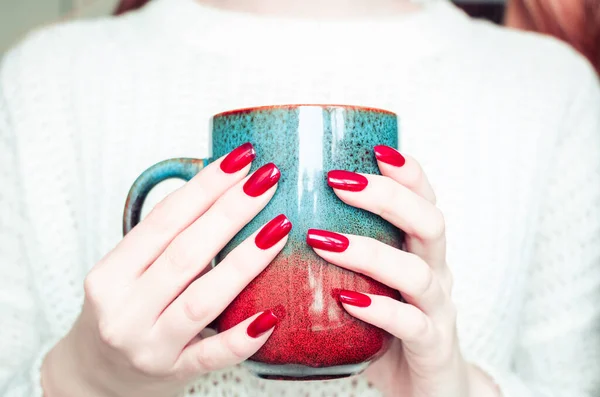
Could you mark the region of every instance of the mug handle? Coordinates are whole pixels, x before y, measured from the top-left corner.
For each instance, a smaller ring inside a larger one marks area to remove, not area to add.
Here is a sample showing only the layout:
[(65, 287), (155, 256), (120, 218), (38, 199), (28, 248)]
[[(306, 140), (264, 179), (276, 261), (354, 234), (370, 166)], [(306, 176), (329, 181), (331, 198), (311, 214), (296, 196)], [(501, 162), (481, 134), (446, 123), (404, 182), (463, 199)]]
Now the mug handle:
[(148, 194), (156, 185), (165, 180), (174, 178), (181, 179), (187, 182), (191, 179), (208, 164), (208, 159), (182, 158), (172, 158), (155, 164), (147, 169), (136, 179), (128, 193), (123, 215), (123, 235), (125, 235), (140, 222), (142, 207)]

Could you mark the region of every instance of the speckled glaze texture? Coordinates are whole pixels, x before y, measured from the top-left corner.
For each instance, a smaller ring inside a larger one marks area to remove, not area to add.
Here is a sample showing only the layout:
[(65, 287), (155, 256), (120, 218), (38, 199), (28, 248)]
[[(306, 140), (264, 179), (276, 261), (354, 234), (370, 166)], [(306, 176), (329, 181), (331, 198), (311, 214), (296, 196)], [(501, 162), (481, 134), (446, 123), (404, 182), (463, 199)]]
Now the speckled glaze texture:
[(350, 272), (329, 264), (316, 255), (306, 243), (306, 232), (311, 228), (368, 236), (397, 247), (401, 244), (402, 236), (398, 230), (379, 217), (365, 211), (348, 206), (336, 197), (326, 180), (327, 171), (336, 169), (375, 174), (379, 173), (372, 147), (379, 144), (398, 147), (398, 128), (396, 116), (392, 113), (375, 109), (344, 106), (301, 105), (254, 108), (223, 113), (213, 118), (213, 158), (217, 158), (248, 141), (255, 146), (257, 156), (253, 164), (253, 171), (265, 163), (274, 162), (282, 172), (277, 192), (267, 207), (224, 248), (218, 259), (222, 258), (263, 224), (282, 213), (294, 224), (287, 245), (270, 266), (260, 275), (234, 300), (217, 321), (220, 332), (228, 329), (258, 312), (271, 308), (280, 320), (270, 339), (245, 365), (259, 376), (275, 379), (324, 379), (348, 376), (361, 371), (386, 350), (391, 339), (387, 333), (352, 317), (343, 310), (337, 295), (341, 289), (391, 296), (400, 299), (398, 293), (367, 277)]
[(154, 186), (167, 179), (176, 178), (188, 181), (207, 165), (208, 161), (203, 159), (183, 158), (174, 158), (157, 163), (146, 170), (139, 176), (133, 184), (127, 196), (123, 217), (123, 235), (127, 234), (140, 220), (142, 207), (147, 195)]
[(230, 152), (246, 142), (253, 143), (256, 153), (252, 171), (267, 163), (274, 162), (281, 171), (278, 190), (266, 208), (232, 239), (218, 256), (217, 263), (261, 226), (280, 214), (285, 214), (293, 225), (287, 245), (275, 259), (229, 306), (215, 322), (220, 331), (227, 330), (256, 313), (270, 310), (279, 321), (268, 341), (245, 365), (258, 376), (273, 379), (309, 380), (338, 378), (359, 373), (388, 349), (391, 339), (390, 335), (347, 314), (338, 299), (344, 290), (383, 295), (401, 299), (397, 292), (369, 278), (329, 264), (315, 254), (305, 241), (310, 228), (372, 237), (399, 248), (403, 238), (402, 233), (382, 219), (368, 212), (346, 205), (336, 197), (326, 180), (327, 172), (334, 169), (376, 174), (378, 170), (373, 148), (377, 145), (398, 146), (398, 120), (393, 113), (376, 109), (334, 105), (293, 105), (234, 110), (213, 117), (213, 158), (207, 160), (182, 158), (166, 160), (147, 169), (134, 183), (129, 193), (124, 211), (123, 230), (125, 235), (139, 222), (143, 203), (149, 191), (161, 181), (171, 178), (189, 180), (209, 162)]

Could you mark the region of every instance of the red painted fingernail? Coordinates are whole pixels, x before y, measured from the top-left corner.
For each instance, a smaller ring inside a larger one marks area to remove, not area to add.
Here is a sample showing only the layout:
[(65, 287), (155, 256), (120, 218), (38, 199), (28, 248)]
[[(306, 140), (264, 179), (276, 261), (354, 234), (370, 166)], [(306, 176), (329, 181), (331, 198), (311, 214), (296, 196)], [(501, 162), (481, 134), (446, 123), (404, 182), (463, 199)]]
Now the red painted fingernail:
[(280, 241), (283, 238), (288, 235), (292, 228), (292, 224), (284, 214), (282, 214), (269, 221), (259, 232), (255, 238), (255, 243), (258, 248), (265, 250), (270, 248)]
[(371, 298), (364, 294), (358, 292), (347, 290), (343, 290), (339, 292), (338, 298), (341, 302), (347, 304), (354, 306), (361, 307), (366, 307), (370, 306), (371, 302)]
[(253, 161), (256, 157), (256, 153), (252, 144), (250, 143), (245, 143), (232, 151), (224, 158), (220, 165), (221, 170), (226, 173), (230, 174), (239, 171), (245, 167)]
[(374, 147), (375, 155), (377, 159), (382, 162), (393, 166), (400, 167), (404, 165), (406, 161), (404, 157), (396, 150), (388, 146), (382, 145), (378, 145)]
[(278, 317), (274, 314), (272, 310), (267, 310), (262, 313), (248, 326), (247, 330), (247, 334), (252, 338), (256, 338), (262, 335), (268, 331), (276, 325), (279, 321)]
[(333, 170), (328, 172), (328, 185), (333, 188), (343, 190), (355, 192), (361, 191), (367, 186), (368, 182), (367, 178), (364, 176), (353, 172), (342, 170)]
[(309, 229), (307, 233), (306, 241), (308, 245), (314, 248), (320, 249), (333, 252), (343, 252), (349, 247), (349, 239), (343, 235), (325, 230), (315, 229)]
[(257, 170), (246, 182), (243, 187), (244, 192), (251, 197), (257, 197), (263, 194), (279, 181), (281, 174), (276, 165), (272, 163), (268, 163)]

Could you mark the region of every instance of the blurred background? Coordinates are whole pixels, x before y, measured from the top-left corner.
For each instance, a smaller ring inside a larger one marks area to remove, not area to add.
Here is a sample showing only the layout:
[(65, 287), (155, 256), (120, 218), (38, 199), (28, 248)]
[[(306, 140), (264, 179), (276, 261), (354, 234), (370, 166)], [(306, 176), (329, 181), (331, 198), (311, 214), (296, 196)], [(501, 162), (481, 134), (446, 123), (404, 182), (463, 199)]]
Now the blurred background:
[[(0, 0), (0, 55), (4, 52), (31, 29), (40, 26), (71, 18), (90, 18), (105, 15), (111, 13), (118, 0)], [(472, 16), (489, 19), (495, 22), (501, 22), (504, 10), (504, 0), (480, 0), (464, 1), (458, 0), (454, 1)]]
[(0, 54), (10, 47), (14, 42), (18, 40), (31, 29), (45, 24), (54, 23), (62, 19), (78, 17), (86, 18), (99, 16), (107, 14), (111, 12), (118, 0), (0, 0)]

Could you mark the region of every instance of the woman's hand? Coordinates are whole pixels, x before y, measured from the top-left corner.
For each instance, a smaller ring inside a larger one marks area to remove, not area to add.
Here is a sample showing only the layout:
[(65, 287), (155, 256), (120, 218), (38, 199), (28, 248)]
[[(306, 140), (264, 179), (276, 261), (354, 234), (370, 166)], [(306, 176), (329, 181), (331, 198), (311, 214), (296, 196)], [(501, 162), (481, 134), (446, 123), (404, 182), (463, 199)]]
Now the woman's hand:
[(47, 356), (43, 367), (42, 381), (47, 397), (109, 396), (114, 397), (163, 397), (175, 395), (192, 377), (239, 363), (253, 354), (266, 342), (278, 320), (271, 311), (259, 312), (228, 331), (202, 339), (199, 333), (220, 314), (248, 283), (264, 269), (285, 245), (292, 224), (281, 214), (233, 250), (215, 269), (208, 271), (210, 262), (229, 240), (267, 204), (275, 192), (280, 173), (275, 165), (267, 164), (245, 179), (255, 155), (251, 144), (246, 144), (202, 170), (195, 178), (166, 198), (107, 255), (92, 269), (85, 281), (85, 300), (81, 314), (71, 331)]
[[(405, 303), (387, 297), (363, 294), (359, 291), (341, 291), (339, 298), (347, 312), (359, 319), (384, 329), (397, 338), (388, 352), (368, 370), (367, 374), (374, 384), (388, 396), (419, 397), (483, 397), (500, 395), (494, 385), (483, 373), (465, 362), (459, 348), (456, 329), (456, 310), (451, 298), (452, 276), (446, 261), (446, 248), (444, 218), (441, 212), (435, 205), (435, 195), (422, 169), (414, 159), (404, 157), (390, 147), (378, 146), (375, 151), (382, 176), (357, 174), (345, 171), (331, 171), (328, 175), (328, 182), (340, 199), (346, 203), (379, 215), (406, 233), (405, 251), (399, 250), (373, 239), (354, 235), (338, 235), (346, 249), (339, 253), (315, 248), (316, 253), (331, 263), (368, 276), (398, 290), (405, 299)], [(312, 239), (322, 240), (324, 236), (310, 236), (319, 232), (312, 229), (307, 240), (310, 244)]]

